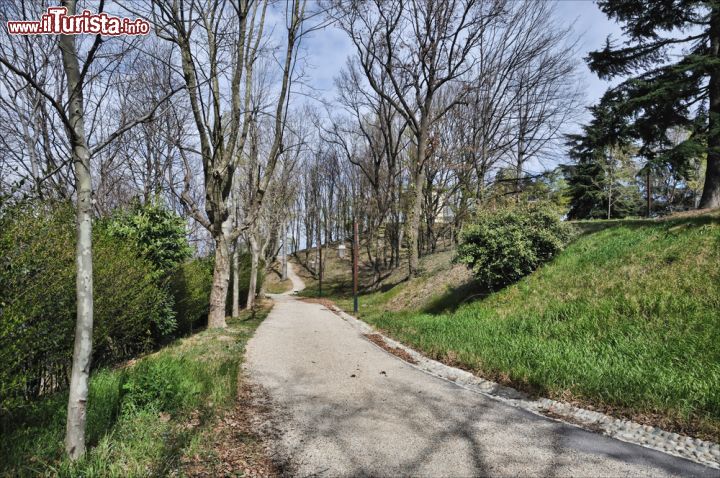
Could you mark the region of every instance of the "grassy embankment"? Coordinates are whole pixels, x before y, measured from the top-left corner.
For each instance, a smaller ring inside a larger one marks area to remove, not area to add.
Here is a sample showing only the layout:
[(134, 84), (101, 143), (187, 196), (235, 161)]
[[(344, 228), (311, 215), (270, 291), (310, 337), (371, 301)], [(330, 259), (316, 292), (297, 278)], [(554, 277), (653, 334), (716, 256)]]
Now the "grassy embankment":
[(292, 289), (292, 282), (288, 279), (282, 280), (281, 271), (280, 273), (281, 267), (279, 263), (273, 263), (264, 278), (263, 288), (266, 293), (275, 294), (282, 294)]
[[(578, 224), (583, 232), (562, 254), (520, 282), (492, 294), (481, 293), (471, 282), (453, 279), (463, 272), (448, 264), (452, 253), (444, 253), (426, 258), (424, 277), (384, 287), (360, 297), (360, 317), (393, 337), (437, 359), (474, 371), (479, 375), (538, 394), (584, 405), (715, 441), (720, 441), (720, 214), (716, 213), (657, 221), (619, 221), (607, 226), (601, 222)], [(339, 269), (337, 284), (324, 287), (342, 308), (351, 310), (346, 267), (329, 266), (331, 271)], [(317, 293), (316, 284), (310, 284), (309, 295)]]
[(228, 329), (206, 331), (178, 340), (169, 346), (122, 368), (101, 370), (92, 374), (88, 404), (87, 438), (91, 448), (83, 459), (73, 465), (62, 458), (67, 395), (63, 393), (43, 400), (9, 423), (3, 424), (3, 437), (0, 446), (0, 476), (165, 476), (172, 473), (184, 474), (210, 473), (206, 476), (270, 466), (264, 457), (258, 439), (244, 426), (237, 404), (238, 394), (243, 392), (240, 368), (245, 344), (270, 309), (266, 305), (253, 314), (246, 312), (238, 318), (230, 319)]

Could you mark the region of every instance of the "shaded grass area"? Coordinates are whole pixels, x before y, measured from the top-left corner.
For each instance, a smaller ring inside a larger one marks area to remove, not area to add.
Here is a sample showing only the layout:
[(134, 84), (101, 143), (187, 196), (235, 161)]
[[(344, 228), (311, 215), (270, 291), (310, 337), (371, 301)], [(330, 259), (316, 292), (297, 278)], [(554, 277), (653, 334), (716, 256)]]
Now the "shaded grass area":
[(3, 440), (0, 444), (0, 476), (164, 476), (174, 471), (181, 471), (189, 456), (211, 461), (216, 452), (207, 436), (220, 415), (234, 406), (238, 391), (238, 375), (245, 345), (258, 325), (267, 315), (269, 308), (265, 306), (254, 313), (244, 312), (240, 317), (230, 320), (226, 330), (208, 330), (175, 342), (162, 350), (119, 369), (105, 369), (93, 373), (90, 384), (87, 421), (87, 441), (90, 447), (85, 457), (73, 464), (63, 458), (63, 443), (67, 398), (66, 393), (58, 394), (36, 403), (3, 422)]
[(280, 280), (276, 282), (266, 282), (265, 287), (266, 292), (272, 294), (281, 294), (290, 291), (292, 287), (292, 282), (288, 279), (284, 280)]
[[(352, 268), (351, 243), (346, 243), (347, 251), (344, 258), (339, 258), (336, 247), (323, 246), (323, 281), (321, 294), (316, 261), (317, 253), (316, 248), (300, 251), (293, 256), (295, 271), (305, 281), (305, 289), (299, 292), (301, 296), (317, 298), (321, 296), (335, 299), (342, 298), (350, 298), (352, 294)], [(388, 291), (404, 283), (408, 278), (407, 259), (403, 258), (400, 267), (375, 270), (366, 253), (366, 245), (361, 243), (361, 251), (358, 271), (359, 281), (359, 293), (364, 294)], [(440, 253), (422, 258), (420, 262), (420, 270), (429, 274), (435, 271), (437, 266), (435, 258), (440, 257), (449, 259), (448, 250)]]
[[(336, 248), (323, 246), (323, 272), (322, 297), (335, 297), (344, 296), (352, 293), (352, 264), (349, 252), (342, 260), (337, 255)], [(301, 251), (294, 255), (293, 261), (296, 265), (295, 272), (305, 281), (305, 288), (298, 294), (305, 297), (320, 297), (320, 284), (318, 279), (317, 262), (317, 249), (313, 248), (308, 251)], [(361, 262), (360, 273), (363, 285), (372, 283), (370, 270)]]
[(290, 291), (292, 287), (292, 282), (288, 279), (282, 280), (281, 269), (281, 263), (274, 263), (269, 268), (267, 273), (264, 278), (263, 286), (264, 292), (272, 294), (281, 294)]
[[(720, 438), (720, 220), (717, 213), (662, 221), (627, 221), (604, 227), (590, 228), (554, 260), (523, 280), (496, 293), (484, 295), (469, 285), (439, 292), (411, 310), (393, 311), (387, 306), (400, 294), (434, 278), (430, 276), (407, 282), (386, 291), (361, 296), (360, 317), (397, 339), (425, 352), (429, 356), (473, 371), (485, 377), (534, 393), (597, 408), (614, 414), (719, 442)], [(339, 305), (349, 311), (352, 305), (346, 294), (337, 296)], [(468, 295), (475, 295), (474, 300), (463, 302)]]

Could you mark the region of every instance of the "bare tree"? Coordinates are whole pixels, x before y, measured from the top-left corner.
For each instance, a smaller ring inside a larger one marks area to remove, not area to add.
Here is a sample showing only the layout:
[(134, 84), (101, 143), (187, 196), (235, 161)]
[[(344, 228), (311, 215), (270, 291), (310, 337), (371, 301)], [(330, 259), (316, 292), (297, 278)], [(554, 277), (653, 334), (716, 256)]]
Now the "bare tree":
[[(3, 42), (0, 46), (0, 54), (18, 70), (32, 75), (33, 82), (40, 88), (28, 87), (27, 81), (20, 80), (16, 72), (7, 68), (0, 69), (0, 143), (4, 151), (1, 161), (4, 167), (0, 180), (7, 188), (16, 187), (23, 181), (28, 187), (24, 190), (36, 196), (50, 195), (65, 197), (72, 195), (72, 166), (68, 153), (70, 148), (64, 130), (65, 126), (55, 112), (51, 102), (44, 96), (43, 92), (52, 98), (53, 102), (59, 105), (63, 103), (64, 87), (64, 75), (62, 62), (57, 45), (57, 38), (51, 36), (29, 37), (10, 37), (3, 31)], [(44, 2), (26, 2), (13, 1), (0, 4), (0, 18), (38, 18), (47, 6)]]
[[(187, 98), (182, 95), (175, 95), (150, 121), (142, 124), (130, 131), (108, 148), (107, 153), (98, 158), (98, 165), (95, 172), (96, 200), (95, 207), (100, 214), (106, 214), (116, 208), (125, 206), (135, 200), (145, 203), (160, 200), (179, 213), (184, 212), (174, 193), (179, 185), (173, 173), (183, 167), (180, 151), (191, 147), (189, 130), (191, 116), (188, 106)], [(140, 111), (148, 104), (153, 104), (173, 90), (177, 79), (172, 62), (173, 49), (165, 42), (153, 37), (146, 37), (142, 45), (142, 51), (136, 51), (128, 66), (124, 68), (124, 80), (117, 87), (117, 101), (100, 116), (121, 118), (135, 111)], [(149, 55), (144, 51), (151, 51), (153, 56)]]
[[(258, 185), (254, 201), (250, 205), (242, 224), (235, 224), (231, 213), (232, 207), (230, 199), (235, 171), (246, 142), (251, 123), (256, 120), (257, 112), (251, 109), (252, 88), (254, 80), (254, 67), (262, 51), (265, 21), (268, 4), (267, 0), (213, 0), (201, 3), (181, 0), (152, 0), (152, 10), (148, 14), (155, 26), (157, 35), (173, 44), (180, 55), (182, 72), (197, 134), (204, 179), (204, 212), (190, 193), (190, 172), (186, 171), (186, 188), (180, 196), (189, 213), (208, 230), (215, 244), (215, 264), (208, 322), (210, 327), (225, 327), (225, 308), (230, 272), (230, 249), (235, 240), (256, 221), (269, 183), (282, 148), (284, 126), (295, 54), (302, 32), (301, 27), (305, 18), (305, 0), (288, 0), (286, 4), (286, 43), (281, 60), (282, 80), (274, 113), (273, 136), (266, 169)], [(229, 83), (229, 96), (224, 95), (223, 82)], [(203, 53), (196, 54), (199, 47)]]
[[(330, 123), (323, 131), (322, 140), (332, 145), (337, 151), (338, 156), (342, 157), (361, 171), (371, 190), (365, 213), (367, 218), (368, 254), (376, 275), (379, 279), (381, 267), (386, 265), (384, 260), (386, 248), (385, 239), (386, 222), (389, 218), (393, 205), (393, 199), (401, 164), (401, 156), (408, 143), (406, 135), (407, 122), (383, 96), (379, 95), (366, 85), (364, 74), (354, 62), (350, 61), (335, 82), (339, 92), (338, 102), (348, 114), (349, 118), (332, 117)], [(383, 83), (388, 83), (390, 79), (386, 75), (379, 79)], [(390, 247), (394, 254), (396, 248)]]
[[(409, 276), (416, 276), (418, 269), (418, 244), (425, 165), (430, 147), (429, 136), (431, 127), (456, 105), (464, 101), (470, 92), (470, 88), (459, 88), (454, 98), (442, 109), (435, 108), (434, 99), (443, 87), (461, 78), (473, 69), (476, 61), (476, 50), (482, 41), (486, 30), (501, 16), (505, 1), (457, 0), (404, 0), (384, 1), (376, 0), (368, 2), (337, 2), (334, 15), (337, 22), (349, 35), (357, 51), (357, 59), (371, 87), (397, 110), (406, 120), (414, 138), (414, 149), (409, 166), (411, 199), (407, 212), (407, 222), (409, 257)], [(386, 75), (389, 81), (387, 86), (380, 81)]]
[(568, 124), (577, 119), (581, 109), (582, 92), (579, 87), (576, 41), (573, 37), (570, 27), (559, 27), (554, 21), (554, 4), (538, 2), (530, 4), (520, 10), (527, 19), (528, 15), (532, 21), (527, 27), (528, 34), (533, 40), (526, 61), (517, 65), (511, 81), (512, 101), (511, 123), (514, 134), (513, 140), (514, 148), (511, 163), (515, 168), (516, 176), (516, 191), (519, 198), (526, 163), (533, 160), (540, 162), (548, 148), (558, 145), (558, 140), (563, 138)]

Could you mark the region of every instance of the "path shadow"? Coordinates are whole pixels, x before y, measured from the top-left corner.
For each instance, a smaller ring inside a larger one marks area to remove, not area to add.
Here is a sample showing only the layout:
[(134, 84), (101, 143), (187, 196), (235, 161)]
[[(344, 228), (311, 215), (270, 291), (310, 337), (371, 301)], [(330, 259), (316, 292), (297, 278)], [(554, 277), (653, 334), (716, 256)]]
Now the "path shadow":
[(366, 389), (351, 396), (326, 397), (321, 393), (328, 380), (321, 374), (309, 374), (299, 367), (292, 367), (293, 381), (277, 375), (270, 380), (289, 388), (285, 393), (293, 397), (292, 410), (303, 419), (297, 422), (289, 413), (284, 413), (285, 457), (292, 462), (284, 465), (295, 474), (300, 467), (304, 476), (507, 476), (612, 476), (613, 472), (602, 467), (609, 458), (644, 468), (650, 476), (662, 473), (680, 476), (717, 477), (717, 471), (682, 459), (599, 435), (562, 423), (553, 421), (472, 393), (444, 381), (440, 391), (423, 389), (388, 376), (388, 388), (392, 388), (394, 400)]
[(420, 311), (431, 314), (437, 314), (453, 312), (463, 305), (471, 303), (477, 300), (481, 300), (488, 296), (490, 292), (483, 289), (475, 280), (471, 280), (456, 287), (449, 288), (442, 294), (430, 300)]

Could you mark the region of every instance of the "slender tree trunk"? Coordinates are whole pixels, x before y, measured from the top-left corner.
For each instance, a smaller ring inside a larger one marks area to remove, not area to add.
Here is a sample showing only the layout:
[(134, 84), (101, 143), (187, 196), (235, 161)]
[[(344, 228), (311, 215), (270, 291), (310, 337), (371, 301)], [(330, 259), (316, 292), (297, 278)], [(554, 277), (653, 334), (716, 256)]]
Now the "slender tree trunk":
[(519, 139), (517, 160), (516, 169), (516, 189), (515, 193), (516, 203), (519, 203), (520, 201), (522, 190), (522, 184), (523, 164), (525, 160), (524, 153), (524, 138), (522, 134), (521, 134)]
[(281, 269), (281, 278), (283, 281), (287, 280), (287, 256), (289, 252), (287, 242), (287, 225), (283, 224), (281, 227), (282, 249), (281, 252), (282, 256)]
[[(39, 197), (42, 197), (42, 192), (38, 160), (35, 145), (27, 123), (24, 118), (21, 121), (23, 133), (23, 137), (25, 141), (25, 146), (27, 149), (31, 168), (31, 172), (33, 180), (33, 186)], [(31, 117), (35, 118), (37, 114), (33, 113)]]
[(399, 217), (396, 225), (397, 233), (396, 251), (396, 255), (395, 260), (396, 260), (395, 267), (400, 267), (401, 256), (401, 250), (404, 238), (404, 228), (400, 224)]
[(251, 310), (255, 306), (255, 302), (257, 291), (257, 281), (260, 250), (257, 240), (253, 233), (250, 237), (251, 267), (248, 287), (248, 291), (246, 307), (247, 310)]
[(382, 264), (382, 260), (383, 248), (384, 244), (382, 243), (380, 235), (379, 227), (375, 229), (373, 241), (374, 241), (375, 256), (374, 269), (375, 267), (376, 278), (379, 282), (380, 277), (380, 273)]
[(239, 247), (236, 241), (236, 243), (233, 254), (232, 265), (233, 288), (232, 293), (232, 317), (238, 317), (240, 312), (239, 297)]
[(611, 219), (612, 194), (612, 190), (614, 182), (613, 167), (614, 169), (614, 159), (611, 152), (610, 159), (610, 166), (608, 172), (610, 179), (608, 187), (608, 196), (607, 215), (607, 219)]
[(299, 240), (301, 236), (301, 231), (299, 218), (295, 220), (296, 229), (295, 234), (293, 238), (293, 254), (297, 254), (299, 246)]
[(651, 175), (651, 171), (649, 167), (646, 173), (646, 187), (647, 215), (648, 219), (651, 215), (652, 205), (652, 192)]
[(208, 328), (226, 328), (226, 303), (229, 283), (230, 269), (230, 247), (224, 235), (215, 239), (215, 259), (213, 277), (213, 281), (210, 299), (210, 308), (208, 320)]
[[(84, 129), (84, 110), (83, 91), (74, 35), (61, 35), (59, 43), (67, 82), (72, 158), (75, 166), (77, 198), (76, 289), (76, 323), (72, 366), (67, 413), (65, 448), (71, 460), (76, 460), (85, 453), (86, 412), (92, 348), (93, 320), (93, 274), (92, 251), (92, 187), (90, 167), (90, 157)], [(75, 0), (69, 0), (63, 3), (67, 7), (69, 15), (74, 15), (76, 10)]]
[[(699, 206), (701, 208), (713, 208), (720, 207), (720, 67), (714, 67), (709, 80), (709, 124), (707, 166), (703, 191)], [(711, 17), (710, 38), (711, 42), (710, 47), (712, 56), (716, 57), (720, 56), (720, 7), (715, 6)]]
[(266, 275), (269, 270), (269, 264), (266, 260), (267, 254), (267, 248), (270, 243), (269, 239), (264, 241), (258, 241), (258, 243), (262, 243), (262, 247), (259, 248), (258, 259), (258, 263), (256, 277), (256, 297), (264, 297), (266, 294), (266, 281), (259, 281), (259, 274), (262, 269), (264, 275)]
[(309, 251), (313, 243), (314, 229), (313, 224), (311, 224), (315, 222), (311, 220), (309, 224), (306, 221), (305, 230), (306, 234), (305, 255), (305, 261), (307, 266), (309, 267)]
[[(322, 226), (318, 221), (317, 229), (317, 263), (318, 285), (318, 295), (322, 296), (323, 271), (322, 266), (322, 243), (321, 230)], [(320, 217), (318, 214), (318, 220), (320, 222)]]
[(414, 189), (412, 192), (410, 205), (407, 218), (408, 224), (407, 232), (408, 236), (408, 276), (412, 278), (417, 276), (420, 257), (418, 246), (418, 240), (420, 233), (420, 217), (422, 213), (423, 189), (425, 182), (425, 159), (428, 135), (427, 126), (421, 124), (418, 139), (418, 143), (417, 158), (412, 173), (412, 186)]

